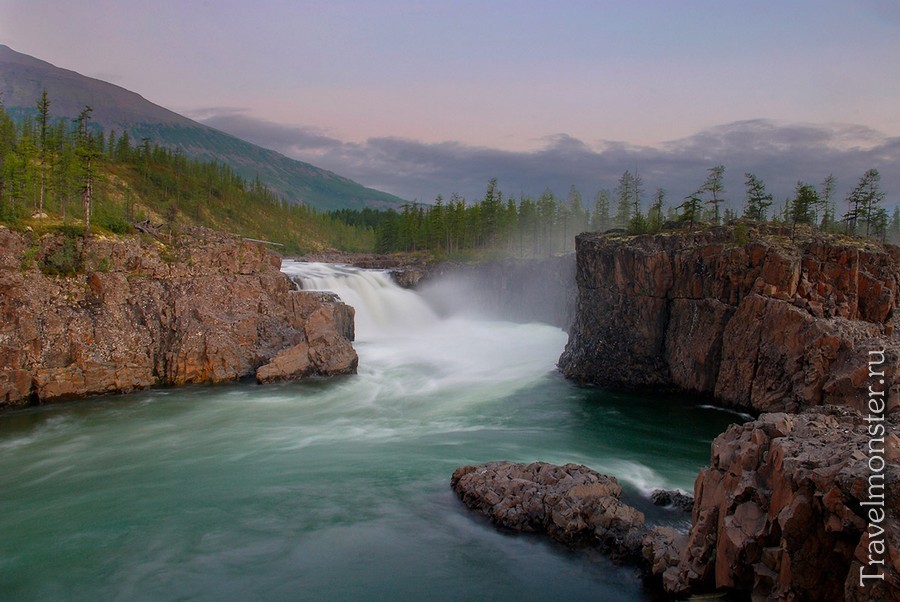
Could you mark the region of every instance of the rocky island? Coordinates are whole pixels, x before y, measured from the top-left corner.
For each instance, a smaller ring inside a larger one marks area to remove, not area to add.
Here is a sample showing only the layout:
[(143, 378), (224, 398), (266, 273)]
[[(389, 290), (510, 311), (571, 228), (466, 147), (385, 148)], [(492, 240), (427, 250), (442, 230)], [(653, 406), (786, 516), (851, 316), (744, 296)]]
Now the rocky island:
[(160, 384), (215, 383), (255, 376), (261, 382), (320, 375), (355, 373), (358, 359), (352, 346), (354, 310), (328, 293), (298, 291), (280, 270), (280, 259), (259, 243), (199, 227), (184, 229), (173, 242), (164, 242), (148, 237), (85, 238), (61, 233), (37, 236), (0, 227), (0, 382), (0, 407), (14, 407), (98, 394), (128, 392)]

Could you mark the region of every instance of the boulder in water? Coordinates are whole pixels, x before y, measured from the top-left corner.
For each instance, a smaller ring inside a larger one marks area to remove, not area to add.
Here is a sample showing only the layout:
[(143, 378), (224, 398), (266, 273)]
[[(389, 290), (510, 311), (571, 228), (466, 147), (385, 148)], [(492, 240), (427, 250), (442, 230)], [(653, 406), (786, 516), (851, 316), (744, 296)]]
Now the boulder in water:
[(657, 506), (671, 507), (686, 512), (691, 512), (693, 508), (694, 500), (692, 496), (676, 490), (667, 490), (657, 489), (650, 493), (650, 500)]
[(583, 465), (569, 464), (561, 466), (540, 462), (528, 464), (505, 462), (491, 462), (476, 466), (467, 466), (457, 469), (451, 478), (451, 487), (469, 508), (486, 516), (498, 526), (524, 532), (545, 532), (558, 541), (573, 546), (599, 546), (617, 560), (639, 559), (642, 542), (644, 517), (642, 513), (619, 501), (621, 487), (615, 478), (603, 475)]

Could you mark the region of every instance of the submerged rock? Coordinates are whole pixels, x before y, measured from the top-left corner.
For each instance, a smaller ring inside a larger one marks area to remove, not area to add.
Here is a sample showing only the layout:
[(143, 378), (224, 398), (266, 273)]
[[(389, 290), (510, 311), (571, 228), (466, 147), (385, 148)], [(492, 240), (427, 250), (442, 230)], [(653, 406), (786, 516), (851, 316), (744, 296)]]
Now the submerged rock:
[(670, 507), (686, 512), (691, 512), (693, 508), (694, 498), (691, 496), (676, 490), (666, 490), (658, 489), (651, 492), (650, 497), (651, 502), (656, 505)]
[(451, 486), (466, 506), (487, 517), (498, 526), (523, 532), (545, 532), (557, 541), (574, 546), (598, 546), (617, 559), (635, 559), (639, 557), (642, 543), (644, 517), (642, 513), (619, 501), (621, 488), (615, 478), (606, 476), (582, 465), (570, 464), (559, 466), (541, 462), (528, 464), (505, 462), (490, 462), (482, 465), (460, 467), (451, 476)]

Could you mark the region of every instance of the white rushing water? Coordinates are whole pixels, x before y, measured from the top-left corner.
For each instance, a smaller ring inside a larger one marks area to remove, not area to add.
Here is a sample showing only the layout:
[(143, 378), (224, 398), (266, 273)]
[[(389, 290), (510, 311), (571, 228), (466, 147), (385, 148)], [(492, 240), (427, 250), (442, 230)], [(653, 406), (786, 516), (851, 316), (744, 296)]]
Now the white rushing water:
[[(697, 470), (708, 461), (709, 443), (732, 417), (727, 413), (672, 398), (618, 394), (572, 385), (554, 367), (567, 335), (556, 327), (435, 314), (418, 294), (397, 287), (386, 272), (286, 261), (282, 269), (307, 287), (334, 291), (355, 308), (359, 375), (265, 386), (247, 382), (224, 386), (167, 388), (0, 414), (0, 599), (133, 600), (187, 599), (206, 600), (541, 600), (554, 599), (647, 600), (634, 571), (529, 536), (509, 537), (470, 514), (449, 490), (449, 478), (456, 467), (494, 460), (576, 462), (619, 477), (634, 504), (645, 503), (644, 495), (655, 486), (690, 489)], [(658, 510), (657, 519), (683, 525), (685, 517)]]
[(411, 394), (421, 398), (438, 395), (442, 398), (434, 403), (433, 412), (452, 411), (461, 403), (489, 400), (528, 386), (552, 372), (568, 336), (560, 329), (542, 324), (517, 324), (509, 322), (481, 320), (460, 316), (438, 316), (419, 295), (396, 285), (386, 271), (373, 271), (329, 264), (286, 261), (283, 266), (284, 272), (301, 282), (304, 289), (333, 291), (356, 310), (356, 348), (360, 357), (359, 368), (361, 384), (371, 389), (373, 398), (407, 399)]

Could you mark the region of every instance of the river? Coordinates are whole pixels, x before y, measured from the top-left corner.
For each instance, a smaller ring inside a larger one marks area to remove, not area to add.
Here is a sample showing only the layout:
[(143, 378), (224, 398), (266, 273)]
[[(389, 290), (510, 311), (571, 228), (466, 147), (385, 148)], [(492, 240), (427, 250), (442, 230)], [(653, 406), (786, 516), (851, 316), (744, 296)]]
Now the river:
[(626, 500), (647, 512), (650, 521), (686, 526), (688, 516), (649, 505), (645, 496), (655, 487), (691, 489), (698, 469), (708, 463), (710, 441), (739, 417), (683, 396), (628, 395), (575, 386), (554, 371), (567, 337), (561, 329), (541, 324), (519, 324), (465, 314), (439, 315), (416, 293), (395, 287), (385, 273), (338, 266), (285, 262), (283, 270), (309, 288), (333, 289), (357, 309), (358, 376), (268, 386), (245, 382), (223, 386), (164, 388), (0, 414), (0, 600), (649, 600), (635, 568), (617, 566), (596, 554), (567, 550), (539, 536), (502, 533), (465, 509), (448, 487), (455, 467), (492, 460), (577, 462), (620, 478)]

